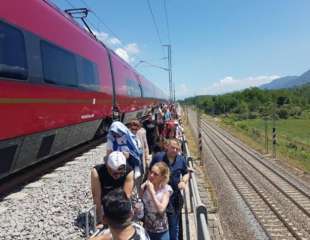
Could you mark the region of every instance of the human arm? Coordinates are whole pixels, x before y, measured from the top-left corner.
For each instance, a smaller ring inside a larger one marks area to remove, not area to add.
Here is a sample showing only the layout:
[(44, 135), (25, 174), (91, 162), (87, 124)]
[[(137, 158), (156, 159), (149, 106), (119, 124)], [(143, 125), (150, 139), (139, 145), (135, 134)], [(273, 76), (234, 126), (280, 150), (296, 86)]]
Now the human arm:
[(185, 190), (187, 184), (189, 180), (190, 175), (189, 174), (188, 169), (185, 158), (183, 156), (182, 158), (183, 163), (182, 166), (183, 164), (181, 171), (182, 176), (180, 182), (178, 184), (178, 188), (181, 190)]
[(185, 190), (186, 187), (189, 179), (189, 173), (188, 173), (184, 175), (183, 175), (180, 182), (178, 184), (178, 188), (181, 190)]
[(113, 240), (113, 237), (111, 233), (109, 232), (105, 233), (103, 235), (97, 236), (90, 238), (90, 240)]
[(124, 191), (129, 199), (131, 196), (134, 185), (134, 175), (132, 170), (127, 176), (125, 180), (124, 187), (123, 186)]
[(164, 193), (163, 194), (162, 200), (160, 201), (157, 199), (156, 194), (154, 187), (154, 186), (148, 179), (146, 183), (147, 189), (151, 196), (151, 198), (155, 206), (157, 211), (161, 214), (163, 214), (165, 211), (169, 202), (169, 200), (171, 192), (169, 191), (167, 191)]
[(147, 169), (150, 163), (149, 148), (147, 141), (146, 134), (145, 130), (144, 133), (142, 137), (144, 146), (144, 154), (145, 162), (145, 166)]
[(95, 203), (96, 209), (97, 222), (100, 223), (102, 222), (103, 216), (101, 205), (101, 185), (98, 173), (96, 169), (94, 167), (91, 172), (91, 188), (93, 200), (94, 205)]

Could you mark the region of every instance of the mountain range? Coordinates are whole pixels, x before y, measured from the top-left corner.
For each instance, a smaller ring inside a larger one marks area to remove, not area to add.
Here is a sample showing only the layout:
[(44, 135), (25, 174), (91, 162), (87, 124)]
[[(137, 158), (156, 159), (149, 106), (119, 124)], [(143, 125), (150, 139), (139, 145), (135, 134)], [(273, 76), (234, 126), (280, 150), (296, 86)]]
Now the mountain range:
[(307, 83), (310, 83), (310, 70), (306, 71), (306, 72), (299, 76), (287, 76), (275, 79), (269, 83), (259, 86), (259, 88), (264, 89), (275, 89), (290, 88), (303, 85)]

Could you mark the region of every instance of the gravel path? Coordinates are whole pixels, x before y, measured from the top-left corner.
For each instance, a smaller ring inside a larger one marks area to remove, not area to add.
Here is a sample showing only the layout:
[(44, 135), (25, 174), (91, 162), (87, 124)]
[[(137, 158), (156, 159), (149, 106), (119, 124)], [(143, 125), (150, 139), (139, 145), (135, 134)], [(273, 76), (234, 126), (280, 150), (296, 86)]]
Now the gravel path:
[(0, 239), (10, 240), (11, 239), (46, 239), (51, 240), (62, 239), (68, 239), (72, 240), (85, 239), (82, 229), (77, 226), (76, 221), (80, 213), (92, 206), (92, 200), (90, 188), (90, 171), (93, 166), (102, 162), (102, 158), (105, 151), (105, 145), (103, 144), (72, 161), (67, 163), (63, 166), (56, 169), (51, 173), (44, 175), (38, 180), (25, 186), (18, 192), (8, 195), (0, 204)]

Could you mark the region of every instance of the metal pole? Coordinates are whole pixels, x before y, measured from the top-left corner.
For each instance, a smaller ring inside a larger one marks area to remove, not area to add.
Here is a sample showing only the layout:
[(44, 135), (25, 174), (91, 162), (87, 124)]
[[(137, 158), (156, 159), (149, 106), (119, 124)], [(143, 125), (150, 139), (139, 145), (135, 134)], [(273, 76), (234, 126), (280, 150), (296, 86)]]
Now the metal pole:
[(276, 135), (275, 120), (273, 126), (272, 130), (272, 134), (273, 146), (273, 158), (277, 159), (276, 158)]
[(268, 152), (268, 120), (269, 119), (265, 118), (265, 150), (267, 154)]
[(173, 81), (173, 100), (175, 103), (175, 83)]
[(275, 118), (275, 105), (274, 103), (273, 118), (273, 123), (272, 132), (272, 136), (273, 152), (273, 158), (276, 159), (276, 133)]
[(169, 44), (164, 44), (166, 45), (162, 45), (168, 48), (168, 68), (169, 72), (168, 70), (169, 76), (169, 93), (170, 101), (173, 101), (173, 93), (172, 86), (173, 88), (172, 83), (172, 70), (171, 55), (171, 45)]
[(201, 115), (199, 110), (197, 110), (197, 118), (198, 134), (198, 141), (199, 151), (200, 163), (201, 167), (203, 165), (202, 156), (202, 142), (201, 127), (201, 123), (200, 121)]
[(171, 87), (170, 90), (170, 94), (171, 100), (173, 100), (173, 96), (172, 89), (173, 85), (172, 84), (172, 73), (171, 58), (171, 45), (168, 45), (168, 52), (169, 68), (169, 82)]

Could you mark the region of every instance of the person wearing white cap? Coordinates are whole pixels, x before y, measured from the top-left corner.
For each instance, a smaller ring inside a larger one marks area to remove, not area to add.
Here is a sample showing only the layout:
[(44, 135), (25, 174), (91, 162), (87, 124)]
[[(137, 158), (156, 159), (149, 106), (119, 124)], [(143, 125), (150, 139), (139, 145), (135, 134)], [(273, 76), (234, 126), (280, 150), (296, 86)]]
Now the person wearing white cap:
[(97, 165), (92, 169), (91, 174), (91, 186), (93, 201), (96, 206), (96, 210), (97, 222), (101, 223), (105, 223), (105, 222), (102, 210), (102, 200), (105, 195), (112, 190), (118, 188), (123, 188), (128, 197), (130, 197), (133, 189), (134, 183), (133, 169), (127, 164), (126, 158), (122, 152), (118, 151), (113, 151), (115, 152), (110, 153), (107, 159), (105, 164), (101, 164)]

